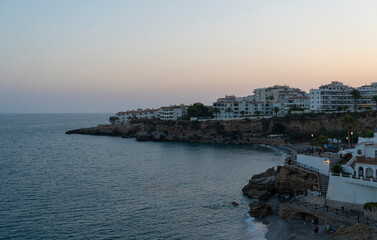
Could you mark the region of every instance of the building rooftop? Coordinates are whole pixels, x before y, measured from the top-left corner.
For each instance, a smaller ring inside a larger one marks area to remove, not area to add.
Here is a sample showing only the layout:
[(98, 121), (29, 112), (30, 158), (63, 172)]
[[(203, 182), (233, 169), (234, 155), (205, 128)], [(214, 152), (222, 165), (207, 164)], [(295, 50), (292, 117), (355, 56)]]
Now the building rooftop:
[(364, 164), (368, 164), (377, 165), (377, 160), (376, 158), (372, 158), (363, 156), (360, 156), (356, 157), (356, 163)]

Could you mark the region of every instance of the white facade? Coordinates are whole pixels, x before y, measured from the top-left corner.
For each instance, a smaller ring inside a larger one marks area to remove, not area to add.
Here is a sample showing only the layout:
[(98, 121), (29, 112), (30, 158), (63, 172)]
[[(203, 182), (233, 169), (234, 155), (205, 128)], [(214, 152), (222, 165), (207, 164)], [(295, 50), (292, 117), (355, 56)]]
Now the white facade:
[(137, 109), (139, 110), (134, 110), (122, 112), (119, 112), (115, 114), (115, 117), (118, 117), (119, 120), (115, 123), (120, 124), (125, 124), (129, 122), (133, 119), (155, 119), (159, 117), (158, 110), (159, 109)]
[(319, 173), (329, 176), (329, 166), (330, 162), (328, 158), (324, 158), (313, 156), (298, 154), (297, 157), (297, 162), (314, 168), (319, 170)]
[(182, 117), (188, 114), (187, 113), (188, 106), (186, 106), (182, 104), (183, 105), (177, 105), (166, 107), (161, 107), (158, 111), (160, 120), (177, 120)]
[[(363, 204), (367, 202), (375, 202), (377, 198), (377, 139), (375, 138), (358, 138), (359, 142), (354, 149), (350, 151), (353, 155), (352, 159), (346, 164), (347, 168), (352, 167), (353, 173), (349, 175), (337, 174), (331, 174), (329, 180), (329, 184), (327, 196), (328, 199), (333, 200), (357, 204)], [(375, 136), (377, 136), (376, 132)]]
[(361, 97), (358, 102), (360, 108), (361, 107), (363, 109), (377, 109), (376, 107), (376, 103), (372, 101), (373, 96), (376, 96), (377, 94), (377, 82), (374, 82), (369, 85), (365, 85), (358, 88), (357, 88), (360, 93)]
[(343, 175), (337, 176), (331, 174), (329, 180), (329, 184), (327, 193), (326, 198), (330, 200), (340, 201), (355, 204), (364, 204), (368, 202), (376, 202), (377, 196), (377, 182), (367, 181), (362, 180), (349, 177), (341, 176)]
[(350, 92), (353, 88), (347, 86), (342, 83), (334, 80), (331, 84), (323, 85), (317, 89), (311, 89), (309, 94), (310, 98), (310, 110), (315, 111), (337, 111), (341, 106), (343, 110), (353, 109), (354, 104), (353, 98)]

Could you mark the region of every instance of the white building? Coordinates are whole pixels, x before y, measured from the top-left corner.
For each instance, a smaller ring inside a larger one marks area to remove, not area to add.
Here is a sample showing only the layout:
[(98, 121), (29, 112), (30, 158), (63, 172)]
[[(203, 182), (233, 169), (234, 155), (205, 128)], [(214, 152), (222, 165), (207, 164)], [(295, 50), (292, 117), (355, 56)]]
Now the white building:
[(323, 85), (316, 89), (311, 89), (309, 94), (310, 98), (310, 110), (315, 111), (336, 111), (341, 109), (345, 110), (349, 109), (353, 109), (354, 104), (353, 98), (350, 92), (354, 88), (347, 86), (342, 83), (334, 80), (331, 84)]
[(160, 116), (159, 115), (158, 109), (139, 109), (137, 110), (133, 110), (121, 112), (116, 113), (115, 116), (119, 119), (114, 123), (117, 124), (125, 124), (129, 122), (133, 119), (156, 119)]
[(168, 107), (161, 107), (158, 111), (158, 117), (162, 120), (177, 120), (182, 117), (186, 115), (187, 115), (188, 106), (182, 104), (180, 105), (172, 105)]
[(364, 85), (360, 87), (357, 88), (360, 93), (361, 97), (358, 102), (360, 108), (363, 109), (375, 109), (376, 111), (376, 103), (372, 101), (373, 96), (376, 96), (377, 94), (377, 82), (374, 82), (369, 85)]
[[(345, 165), (341, 167), (344, 169), (342, 170), (351, 174), (337, 174), (331, 173), (329, 179), (329, 185), (327, 195), (327, 199), (332, 200), (346, 202), (354, 204), (363, 204), (367, 202), (376, 202), (377, 198), (377, 143), (376, 138), (365, 139), (363, 138), (359, 138), (360, 141), (352, 152), (354, 157)], [(376, 132), (374, 136), (377, 136)]]

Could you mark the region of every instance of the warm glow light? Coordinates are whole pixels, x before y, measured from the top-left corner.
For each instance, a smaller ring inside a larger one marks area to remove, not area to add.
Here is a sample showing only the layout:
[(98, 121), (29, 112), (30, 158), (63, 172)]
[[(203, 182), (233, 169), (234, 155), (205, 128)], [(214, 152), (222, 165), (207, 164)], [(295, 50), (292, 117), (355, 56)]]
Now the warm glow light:
[(325, 163), (330, 163), (330, 161), (328, 160), (326, 160)]

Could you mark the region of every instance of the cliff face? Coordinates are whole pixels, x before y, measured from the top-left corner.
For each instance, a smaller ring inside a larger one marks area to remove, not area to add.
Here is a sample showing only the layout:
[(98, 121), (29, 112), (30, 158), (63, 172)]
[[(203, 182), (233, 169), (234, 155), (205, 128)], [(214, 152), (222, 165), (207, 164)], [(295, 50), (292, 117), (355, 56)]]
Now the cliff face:
[[(234, 144), (252, 144), (256, 143), (263, 144), (281, 144), (281, 140), (262, 139), (273, 132), (274, 125), (278, 124), (282, 125), (288, 133), (295, 132), (304, 136), (321, 131), (345, 131), (342, 122), (345, 114), (313, 114), (311, 115), (296, 115), (279, 118), (246, 120), (218, 121), (199, 122), (195, 121), (162, 121), (158, 120), (142, 121), (126, 125), (103, 125), (91, 128), (72, 130), (65, 133), (70, 134), (79, 134), (106, 135), (128, 137), (135, 137), (139, 140), (172, 141), (183, 141)], [(377, 122), (377, 112), (366, 112), (364, 113), (358, 113), (354, 116), (356, 125), (353, 131), (360, 133), (373, 130)]]

